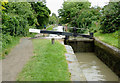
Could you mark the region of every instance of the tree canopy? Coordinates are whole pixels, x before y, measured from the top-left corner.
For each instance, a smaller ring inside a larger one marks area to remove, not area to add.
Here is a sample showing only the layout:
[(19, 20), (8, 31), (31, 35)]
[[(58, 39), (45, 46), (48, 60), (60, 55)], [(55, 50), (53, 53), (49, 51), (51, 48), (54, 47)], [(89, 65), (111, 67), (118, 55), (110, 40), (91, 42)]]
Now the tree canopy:
[[(114, 32), (120, 28), (119, 25), (120, 21), (119, 20), (120, 16), (119, 12), (120, 6), (120, 2), (108, 2), (110, 3), (102, 8), (98, 7), (92, 7), (90, 6), (90, 2), (86, 1), (87, 2), (75, 2), (71, 0), (72, 1), (67, 0), (69, 1), (64, 1), (62, 9), (59, 9), (58, 11), (60, 19), (59, 17), (59, 19), (60, 23), (64, 24), (68, 24), (70, 26), (79, 28), (83, 28), (85, 29), (81, 31), (81, 29), (77, 30), (77, 32), (85, 32), (83, 31), (89, 29), (89, 31), (91, 31), (95, 32), (96, 30), (100, 30), (104, 33), (109, 33)], [(98, 29), (95, 28), (98, 24), (100, 25), (100, 26), (96, 28)], [(92, 26), (92, 25), (97, 25), (93, 27)]]
[(58, 24), (58, 18), (55, 13), (52, 13), (52, 17), (51, 15), (49, 19), (49, 24)]
[(99, 29), (101, 29), (103, 33), (109, 33), (114, 32), (120, 28), (119, 24), (120, 22), (120, 10), (119, 12), (120, 6), (120, 1), (118, 2), (111, 2), (103, 8), (102, 13), (102, 17), (100, 23), (101, 21), (101, 28)]
[(1, 0), (0, 3), (0, 11), (2, 8), (2, 10), (6, 8), (4, 7), (8, 2), (8, 0)]
[(29, 32), (29, 28), (44, 28), (43, 26), (47, 24), (48, 22), (50, 12), (51, 13), (50, 11), (43, 2), (36, 2), (38, 3), (32, 2), (8, 2), (5, 6), (4, 4), (5, 9), (3, 10), (2, 11), (2, 24), (3, 34), (10, 34), (12, 36), (19, 36), (21, 35), (26, 36), (29, 34), (28, 30)]
[(26, 36), (28, 34), (28, 30), (30, 27), (31, 26), (35, 26), (36, 21), (35, 21), (36, 19), (32, 9), (30, 3), (26, 2), (21, 2), (13, 3), (15, 2), (10, 2), (6, 5), (5, 6), (6, 9), (2, 11), (2, 24), (3, 28), (2, 26), (3, 32), (4, 34), (8, 34), (8, 33), (12, 36), (16, 36), (21, 35)]
[(47, 5), (45, 5), (41, 2), (36, 2), (38, 3), (33, 2), (32, 3), (31, 2), (32, 8), (35, 12), (37, 18), (37, 22), (39, 23), (36, 24), (37, 28), (42, 28), (43, 26), (48, 24), (49, 22), (49, 16), (51, 13), (51, 11), (45, 6)]
[[(60, 19), (60, 22), (66, 24), (67, 22), (70, 26), (75, 27), (82, 28), (86, 28), (86, 29), (91, 27), (92, 21), (97, 21), (99, 19), (100, 13), (100, 9), (99, 7), (95, 8), (90, 8), (91, 4), (91, 3), (87, 1), (85, 2), (64, 2), (63, 4), (63, 8), (58, 10), (59, 15)], [(79, 30), (76, 31), (79, 32), (84, 32), (84, 29), (83, 31)]]
[(0, 26), (2, 26), (2, 32), (1, 34), (0, 32), (0, 37), (2, 34), (1, 42), (2, 40), (2, 44), (1, 43), (0, 41), (0, 44), (1, 46), (2, 45), (3, 54), (5, 53), (5, 54), (9, 52), (6, 50), (9, 45), (12, 45), (15, 40), (13, 39), (19, 39), (19, 37), (28, 36), (34, 35), (32, 34), (34, 33), (29, 33), (29, 28), (45, 28), (42, 26), (48, 23), (48, 22), (50, 11), (46, 6), (45, 1), (47, 0), (42, 0), (45, 2), (36, 2), (38, 3), (32, 2), (22, 2), (19, 0), (14, 0), (14, 2), (7, 2), (7, 0), (2, 0), (2, 4), (1, 5), (3, 6), (0, 6), (1, 7), (0, 10), (2, 10), (2, 25), (1, 24)]

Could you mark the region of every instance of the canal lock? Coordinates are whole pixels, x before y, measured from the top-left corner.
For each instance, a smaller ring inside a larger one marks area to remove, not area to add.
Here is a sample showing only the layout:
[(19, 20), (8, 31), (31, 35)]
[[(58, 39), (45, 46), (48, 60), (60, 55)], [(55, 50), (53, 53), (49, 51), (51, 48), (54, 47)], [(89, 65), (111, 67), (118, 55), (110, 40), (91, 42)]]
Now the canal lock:
[(67, 40), (63, 42), (67, 45), (70, 45), (73, 49), (78, 60), (83, 71), (84, 73), (85, 71), (86, 78), (87, 80), (92, 81), (93, 81), (94, 78), (96, 82), (97, 80), (104, 81), (115, 81), (120, 78), (120, 50), (116, 48), (104, 43), (100, 41), (95, 38), (91, 39), (85, 38), (79, 38), (73, 39), (75, 38), (70, 38)]

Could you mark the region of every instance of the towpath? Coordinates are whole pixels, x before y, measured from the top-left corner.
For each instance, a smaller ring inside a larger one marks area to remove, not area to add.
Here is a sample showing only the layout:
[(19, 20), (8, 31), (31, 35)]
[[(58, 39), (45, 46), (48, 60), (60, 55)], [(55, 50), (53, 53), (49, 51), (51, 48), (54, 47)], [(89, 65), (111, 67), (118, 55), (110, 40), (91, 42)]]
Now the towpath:
[(23, 38), (20, 40), (20, 44), (18, 44), (15, 48), (14, 47), (6, 58), (2, 60), (2, 81), (16, 81), (16, 78), (18, 74), (22, 69), (31, 56), (33, 56), (33, 49), (32, 42), (33, 41), (29, 40), (29, 38)]

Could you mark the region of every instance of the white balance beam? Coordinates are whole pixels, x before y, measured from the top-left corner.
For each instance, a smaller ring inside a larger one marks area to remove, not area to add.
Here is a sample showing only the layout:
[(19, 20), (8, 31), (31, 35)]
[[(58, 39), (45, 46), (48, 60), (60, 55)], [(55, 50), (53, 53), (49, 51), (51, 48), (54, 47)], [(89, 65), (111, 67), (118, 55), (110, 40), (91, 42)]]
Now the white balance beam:
[(29, 29), (29, 32), (36, 33), (40, 33), (40, 29)]

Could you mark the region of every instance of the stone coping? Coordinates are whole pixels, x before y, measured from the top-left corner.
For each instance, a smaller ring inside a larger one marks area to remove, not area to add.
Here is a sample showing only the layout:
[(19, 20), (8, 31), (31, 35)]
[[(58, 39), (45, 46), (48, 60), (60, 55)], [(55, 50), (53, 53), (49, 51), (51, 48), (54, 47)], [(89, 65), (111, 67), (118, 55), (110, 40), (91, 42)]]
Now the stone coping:
[(97, 47), (98, 46), (112, 54), (113, 54), (120, 58), (120, 49), (117, 48), (113, 46), (107, 44), (101, 41), (94, 37), (94, 43)]
[(95, 40), (93, 39), (85, 38), (81, 38), (73, 39), (75, 38), (70, 38), (69, 41), (86, 41), (93, 42)]
[(65, 53), (66, 58), (68, 65), (69, 72), (71, 73), (71, 81), (87, 81), (86, 78), (83, 73), (81, 69), (80, 70), (80, 65), (76, 57), (76, 55), (75, 55), (73, 50), (71, 46), (69, 45), (64, 45), (66, 49), (67, 53)]

